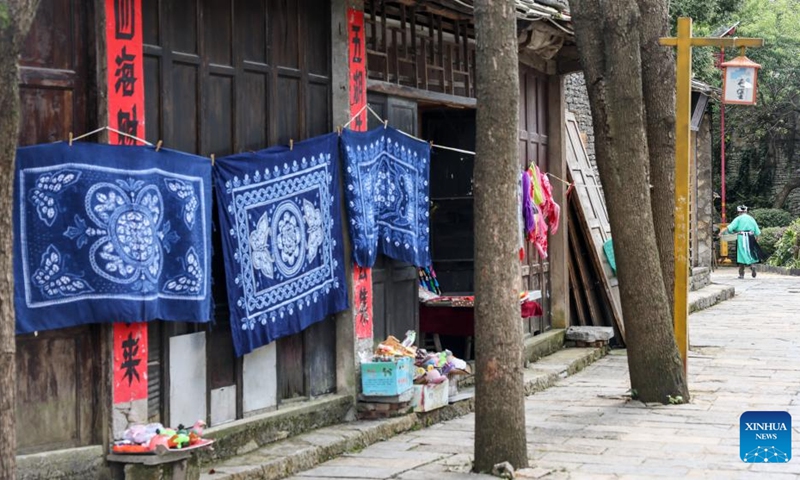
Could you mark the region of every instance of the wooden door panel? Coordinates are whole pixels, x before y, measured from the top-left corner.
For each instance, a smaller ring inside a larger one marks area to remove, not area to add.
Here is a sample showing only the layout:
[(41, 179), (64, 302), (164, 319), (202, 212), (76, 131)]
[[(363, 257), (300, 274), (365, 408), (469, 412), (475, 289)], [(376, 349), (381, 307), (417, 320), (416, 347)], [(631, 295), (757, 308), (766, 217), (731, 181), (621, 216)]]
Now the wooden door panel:
[(234, 0), (234, 7), (236, 19), (236, 23), (238, 35), (236, 45), (243, 61), (264, 64), (267, 62), (267, 32), (265, 28), (266, 9), (265, 0)]
[[(165, 92), (164, 99), (167, 104), (164, 109), (165, 116), (163, 125), (164, 131), (161, 136), (167, 146), (179, 150), (194, 153), (198, 152), (199, 146), (197, 124), (198, 106), (197, 102), (198, 74), (199, 66), (194, 64), (180, 63), (171, 64), (172, 80), (170, 87), (175, 90)], [(151, 117), (151, 112), (147, 111), (146, 115)], [(145, 76), (151, 73), (146, 71)]]
[[(18, 453), (25, 454), (54, 449), (84, 446), (97, 442), (96, 433), (99, 375), (99, 326), (83, 326), (42, 332), (37, 335), (16, 336), (17, 392), (16, 408)], [(42, 0), (24, 45), (20, 60), (20, 87), (21, 115), (18, 141), (20, 146), (66, 140), (70, 131), (77, 135), (96, 127), (96, 112), (90, 99), (96, 90), (87, 88), (94, 82), (94, 72), (88, 68), (94, 64), (95, 48), (88, 40), (93, 29), (93, 3), (74, 0)]]
[(234, 139), (232, 111), (233, 113), (233, 79), (225, 75), (209, 75), (206, 85), (206, 113), (203, 124), (204, 133), (203, 137), (207, 142), (204, 151), (209, 154), (224, 155), (233, 151)]
[(317, 396), (335, 391), (336, 385), (336, 357), (330, 353), (335, 351), (336, 336), (335, 331), (336, 324), (333, 316), (314, 324), (304, 331), (305, 355), (304, 361), (307, 374), (306, 381), (307, 381), (306, 390), (310, 396)]
[(303, 365), (304, 357), (303, 335), (300, 333), (277, 340), (278, 385), (278, 396), (279, 400), (286, 400), (305, 396), (305, 378)]
[(37, 338), (33, 335), (18, 336), (17, 341), (17, 404), (16, 413), (18, 448), (20, 454), (54, 449), (75, 447), (91, 444), (95, 438), (94, 426), (95, 388), (97, 383), (96, 332), (90, 326), (41, 332)]
[[(527, 66), (520, 66), (519, 78), (520, 82), (520, 107), (519, 120), (520, 170), (526, 169), (530, 166), (536, 165), (543, 171), (547, 172), (547, 144), (548, 140), (547, 129), (547, 76)], [(526, 329), (528, 333), (534, 333), (548, 328), (550, 312), (547, 303), (549, 284), (549, 263), (544, 259), (540, 258), (536, 249), (532, 244), (526, 242), (524, 265), (521, 287), (529, 289), (542, 291), (542, 303), (544, 314), (542, 319), (528, 321)], [(523, 273), (527, 270), (528, 274)]]
[[(203, 155), (222, 155), (261, 149), (332, 131), (330, 104), (330, 45), (328, 3), (324, 0), (297, 2), (290, 0), (143, 0), (147, 134), (152, 139), (162, 139), (166, 147)], [(277, 341), (275, 356), (279, 375), (274, 379), (279, 398), (286, 399), (330, 390), (335, 384), (335, 332), (327, 321), (323, 333), (301, 334)], [(234, 379), (237, 384), (237, 402), (241, 402), (241, 361), (233, 356), (229, 331), (221, 332), (221, 324), (212, 329), (205, 327), (211, 368), (225, 373), (218, 379), (216, 373), (209, 374), (209, 388), (226, 388)], [(216, 260), (213, 270), (215, 303), (221, 312), (228, 308), (222, 262)], [(214, 251), (221, 252), (219, 233), (214, 233)], [(169, 335), (186, 330), (187, 326), (176, 325)], [(314, 380), (310, 393), (305, 382)]]

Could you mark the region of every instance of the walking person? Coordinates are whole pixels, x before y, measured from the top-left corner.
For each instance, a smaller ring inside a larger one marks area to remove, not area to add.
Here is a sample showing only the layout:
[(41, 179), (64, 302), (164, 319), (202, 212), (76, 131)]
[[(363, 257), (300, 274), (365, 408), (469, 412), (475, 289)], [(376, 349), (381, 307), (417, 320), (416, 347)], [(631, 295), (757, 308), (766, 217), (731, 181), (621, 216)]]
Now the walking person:
[(755, 238), (761, 234), (760, 229), (756, 221), (748, 212), (748, 207), (744, 205), (737, 206), (737, 217), (730, 223), (726, 229), (720, 232), (720, 236), (725, 233), (733, 233), (737, 234), (737, 262), (739, 266), (739, 279), (744, 279), (745, 267), (750, 266), (752, 278), (756, 278), (755, 264), (761, 262), (764, 258), (763, 253)]

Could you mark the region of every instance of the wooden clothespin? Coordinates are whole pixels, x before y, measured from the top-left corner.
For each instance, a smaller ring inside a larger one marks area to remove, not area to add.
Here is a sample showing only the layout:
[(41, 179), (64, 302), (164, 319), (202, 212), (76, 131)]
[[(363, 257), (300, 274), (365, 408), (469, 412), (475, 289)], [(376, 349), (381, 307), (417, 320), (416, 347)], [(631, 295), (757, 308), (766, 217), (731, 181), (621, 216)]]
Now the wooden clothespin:
[(429, 142), (429, 145), (431, 149), (434, 147), (434, 143), (431, 139)]
[(384, 128), (385, 130), (388, 126), (388, 119), (385, 119), (384, 122)]
[(338, 136), (341, 136), (342, 132), (342, 128), (341, 126), (337, 126), (336, 129)]
[(214, 166), (215, 162), (215, 154), (211, 153), (213, 154), (210, 155), (211, 161), (212, 166)]
[(289, 145), (290, 147), (290, 151), (294, 150), (293, 149), (294, 143), (293, 139), (290, 139)]
[(162, 140), (158, 140), (155, 150), (157, 152), (159, 151), (163, 144), (163, 142)]
[(69, 140), (69, 146), (71, 147), (73, 143), (73, 132), (70, 131), (68, 136)]

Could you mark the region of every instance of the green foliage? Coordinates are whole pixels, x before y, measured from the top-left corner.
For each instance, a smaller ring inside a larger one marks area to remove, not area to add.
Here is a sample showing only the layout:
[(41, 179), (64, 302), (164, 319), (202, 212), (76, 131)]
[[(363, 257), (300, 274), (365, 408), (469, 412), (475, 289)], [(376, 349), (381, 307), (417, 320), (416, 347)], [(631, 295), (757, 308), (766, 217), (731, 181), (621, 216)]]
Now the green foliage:
[(771, 257), (775, 252), (778, 242), (786, 231), (787, 227), (767, 227), (762, 229), (761, 230), (761, 235), (758, 239), (758, 243), (766, 256)]
[(769, 265), (791, 268), (800, 268), (800, 219), (797, 219), (788, 227), (777, 244), (774, 252), (768, 261)]
[[(780, 157), (789, 160), (788, 168), (794, 171), (800, 162), (800, 27), (800, 2), (796, 0), (674, 0), (669, 3), (674, 27), (678, 16), (690, 16), (693, 20), (695, 36), (715, 36), (726, 27), (739, 23), (734, 36), (764, 38), (765, 47), (747, 49), (746, 56), (764, 67), (759, 72), (757, 105), (753, 106), (726, 105), (726, 154), (729, 166), (739, 161), (739, 171), (728, 169), (727, 202), (730, 207), (743, 203), (755, 208), (771, 206), (774, 200), (774, 185)], [(722, 87), (722, 72), (714, 66), (721, 52), (715, 48), (694, 48), (693, 53), (693, 71), (695, 78), (716, 87)], [(711, 107), (714, 115), (713, 128), (715, 171), (719, 172), (719, 106), (715, 101)], [(739, 49), (726, 49), (725, 59), (730, 60), (740, 54)], [(715, 173), (715, 191), (721, 187)]]
[(794, 218), (792, 214), (787, 211), (780, 209), (764, 208), (752, 210), (750, 213), (762, 229), (772, 227), (788, 227)]
[[(720, 29), (728, 28), (735, 24), (737, 12), (744, 6), (747, 0), (672, 0), (669, 5), (672, 22), (672, 30), (674, 35), (678, 17), (688, 17), (693, 19), (693, 36), (718, 36)], [(694, 77), (708, 84), (721, 87), (721, 72), (714, 66), (719, 52), (711, 48), (694, 48), (692, 54), (692, 63)]]
[(681, 404), (685, 403), (683, 397), (679, 395), (676, 396), (668, 395), (668, 398), (669, 404), (675, 405), (676, 404)]

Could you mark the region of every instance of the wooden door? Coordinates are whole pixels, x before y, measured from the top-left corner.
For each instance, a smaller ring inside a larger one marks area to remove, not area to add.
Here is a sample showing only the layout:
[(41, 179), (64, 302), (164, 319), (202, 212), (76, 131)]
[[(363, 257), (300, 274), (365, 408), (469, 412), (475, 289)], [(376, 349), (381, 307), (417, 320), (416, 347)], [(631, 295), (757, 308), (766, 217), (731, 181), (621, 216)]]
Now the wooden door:
[[(143, 0), (147, 137), (153, 141), (161, 139), (166, 147), (204, 155), (224, 155), (298, 141), (331, 131), (330, 23), (329, 2), (322, 0), (175, 0), (167, 1)], [(214, 252), (212, 270), (216, 311), (213, 325), (198, 327), (206, 333), (206, 352), (209, 417), (230, 419), (232, 397), (236, 400), (235, 416), (240, 419), (244, 414), (242, 394), (243, 371), (242, 360), (235, 357), (232, 344), (219, 230), (212, 234)], [(335, 323), (328, 319), (301, 333), (277, 341), (277, 372), (273, 374), (277, 395), (282, 400), (330, 392), (335, 389)], [(150, 349), (159, 358), (149, 358), (151, 368), (162, 373), (161, 385), (151, 385), (151, 390), (162, 391), (161, 414), (168, 419), (163, 392), (169, 391), (166, 359), (170, 358), (168, 337), (197, 331), (197, 327), (171, 323), (162, 324), (161, 349)]]
[[(547, 157), (548, 127), (547, 122), (548, 114), (547, 109), (548, 81), (547, 76), (529, 67), (521, 65), (519, 77), (520, 96), (519, 101), (519, 123), (520, 172), (535, 164), (544, 172), (548, 172)], [(526, 244), (525, 255), (522, 271), (522, 289), (540, 290), (542, 294), (541, 301), (544, 313), (542, 317), (529, 319), (525, 324), (526, 332), (532, 334), (540, 333), (550, 328), (549, 287), (549, 263), (538, 255), (536, 248), (531, 244)]]
[[(99, 443), (98, 415), (100, 330), (98, 326), (76, 327), (16, 336), (17, 390), (16, 422), (19, 454), (82, 446)], [(89, 40), (93, 27), (93, 3), (75, 0), (42, 0), (25, 44), (20, 60), (21, 127), (19, 145), (29, 145), (65, 140), (71, 131), (78, 135), (96, 127), (95, 97), (91, 86), (94, 80), (94, 46)]]
[[(373, 291), (373, 336), (376, 341), (385, 339), (388, 334), (402, 339), (408, 329), (418, 331), (418, 276), (416, 267), (409, 264), (380, 255), (376, 261), (372, 271)], [(388, 119), (390, 125), (402, 131), (417, 135), (417, 102), (374, 94), (368, 94), (368, 103), (383, 118)], [(369, 128), (377, 127), (381, 125), (374, 116), (370, 115)]]

